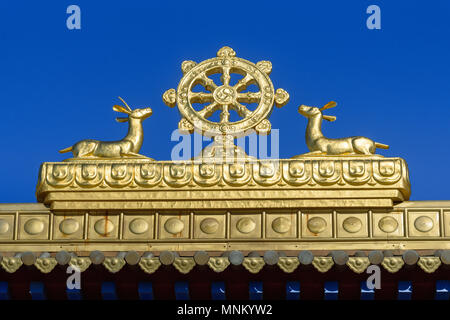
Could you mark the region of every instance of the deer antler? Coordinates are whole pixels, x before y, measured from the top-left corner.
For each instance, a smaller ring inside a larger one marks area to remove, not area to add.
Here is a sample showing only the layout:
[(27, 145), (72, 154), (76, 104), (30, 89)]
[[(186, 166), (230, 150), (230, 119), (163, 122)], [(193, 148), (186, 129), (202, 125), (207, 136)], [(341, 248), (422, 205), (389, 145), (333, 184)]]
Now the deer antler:
[(119, 96), (118, 98), (123, 102), (129, 111), (133, 111), (132, 110), (124, 100)]
[(336, 107), (337, 105), (337, 103), (333, 101), (330, 101), (321, 108), (319, 110), (323, 111), (324, 110)]

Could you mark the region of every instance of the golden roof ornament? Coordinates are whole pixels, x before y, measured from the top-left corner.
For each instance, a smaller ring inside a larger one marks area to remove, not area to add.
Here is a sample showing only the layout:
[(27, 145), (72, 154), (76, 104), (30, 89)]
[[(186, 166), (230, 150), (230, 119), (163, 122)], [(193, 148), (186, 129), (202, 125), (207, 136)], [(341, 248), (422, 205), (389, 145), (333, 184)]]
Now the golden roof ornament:
[(133, 157), (144, 158), (148, 157), (138, 154), (143, 142), (143, 130), (142, 123), (144, 120), (152, 115), (152, 109), (148, 108), (136, 109), (132, 110), (124, 100), (120, 97), (118, 97), (126, 106), (114, 105), (113, 108), (114, 111), (126, 114), (128, 117), (117, 117), (116, 122), (128, 122), (129, 124), (128, 134), (121, 140), (117, 141), (101, 141), (89, 139), (79, 141), (72, 146), (58, 151), (61, 153), (72, 152), (75, 159), (117, 158)]
[(376, 142), (368, 138), (360, 136), (346, 137), (348, 138), (330, 139), (325, 137), (322, 132), (321, 127), (323, 119), (332, 122), (337, 118), (333, 116), (323, 115), (322, 111), (336, 107), (338, 103), (331, 101), (320, 108), (302, 105), (298, 108), (298, 112), (307, 118), (308, 122), (305, 135), (306, 144), (310, 152), (295, 157), (315, 155), (375, 155), (376, 148), (389, 149), (388, 145)]
[[(274, 90), (273, 84), (269, 76), (272, 69), (271, 61), (260, 61), (255, 64), (247, 60), (236, 57), (236, 52), (231, 48), (226, 46), (217, 51), (217, 57), (197, 63), (193, 61), (184, 61), (181, 66), (183, 76), (177, 89), (169, 89), (163, 95), (163, 101), (170, 107), (177, 105), (182, 118), (178, 126), (181, 133), (191, 133), (195, 131), (206, 136), (214, 136), (214, 144), (202, 152), (203, 158), (229, 156), (246, 157), (245, 152), (233, 144), (234, 137), (248, 134), (248, 130), (254, 129), (258, 134), (270, 134), (271, 125), (268, 119), (272, 111), (274, 103), (278, 108), (284, 106), (289, 100), (289, 94), (283, 89)], [(230, 85), (231, 73), (239, 74), (243, 77), (234, 85)], [(230, 110), (235, 110), (241, 119), (234, 121), (230, 120)], [(221, 74), (221, 84), (217, 84), (209, 77), (214, 74)], [(220, 122), (215, 122), (209, 119), (216, 111), (220, 111)], [(200, 110), (197, 110), (193, 107), (193, 103), (209, 103)], [(253, 83), (260, 89), (256, 92), (245, 91)], [(207, 91), (201, 92), (193, 92), (194, 87), (199, 84)], [(247, 103), (258, 103), (256, 109), (252, 111), (245, 105)], [(225, 148), (227, 154), (223, 154)]]

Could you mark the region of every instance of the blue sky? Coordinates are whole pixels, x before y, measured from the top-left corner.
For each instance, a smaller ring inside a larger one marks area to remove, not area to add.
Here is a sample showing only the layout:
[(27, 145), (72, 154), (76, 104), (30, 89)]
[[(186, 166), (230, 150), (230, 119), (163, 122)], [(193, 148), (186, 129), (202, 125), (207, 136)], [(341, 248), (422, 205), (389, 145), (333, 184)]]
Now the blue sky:
[[(296, 112), (299, 105), (322, 105), (331, 100), (338, 101), (338, 107), (327, 112), (338, 117), (336, 122), (323, 124), (324, 134), (332, 138), (361, 135), (392, 146), (382, 155), (403, 157), (408, 162), (412, 187), (412, 200), (450, 200), (449, 184), (450, 134), (450, 48), (449, 1), (195, 1), (186, 2), (160, 1), (75, 1), (1, 1), (0, 7), (0, 90), (2, 102), (0, 188), (0, 202), (33, 202), (39, 166), (44, 161), (62, 161), (67, 155), (60, 155), (57, 151), (85, 138), (108, 140), (122, 139), (126, 132), (126, 125), (114, 121), (115, 114), (111, 108), (120, 94), (133, 107), (148, 106), (153, 109), (153, 116), (144, 122), (145, 138), (141, 153), (159, 160), (168, 160), (175, 142), (170, 142), (170, 135), (177, 126), (179, 115), (177, 110), (166, 107), (161, 98), (164, 91), (176, 87), (182, 75), (180, 65), (183, 60), (201, 61), (214, 56), (220, 47), (227, 45), (235, 49), (238, 56), (251, 61), (270, 60), (273, 65), (271, 77), (275, 87), (282, 87), (290, 93), (290, 102), (281, 109), (275, 109), (271, 117), (272, 127), (280, 129), (280, 156), (285, 159), (308, 151), (303, 137), (307, 121)], [(67, 30), (66, 25), (66, 7), (76, 3), (81, 9), (81, 30)], [(381, 9), (381, 30), (369, 30), (366, 26), (366, 7), (376, 3)]]

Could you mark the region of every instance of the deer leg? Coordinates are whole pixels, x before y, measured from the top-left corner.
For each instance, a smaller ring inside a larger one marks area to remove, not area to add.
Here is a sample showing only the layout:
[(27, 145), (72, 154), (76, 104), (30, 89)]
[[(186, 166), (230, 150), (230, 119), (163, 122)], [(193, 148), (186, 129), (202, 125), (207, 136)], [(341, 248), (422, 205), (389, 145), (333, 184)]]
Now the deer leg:
[(72, 152), (73, 152), (74, 156), (74, 157), (79, 158), (94, 157), (94, 153), (98, 145), (96, 142), (92, 142), (83, 140), (74, 145)]
[(353, 153), (357, 154), (368, 155), (372, 155), (373, 153), (372, 151), (371, 153), (369, 146), (365, 145), (362, 145), (358, 146), (354, 146), (356, 147), (354, 151), (356, 151)]
[(373, 141), (365, 137), (356, 137), (352, 142), (353, 149), (355, 153), (366, 155), (370, 155), (374, 154), (376, 149)]
[(327, 154), (319, 150), (316, 151), (313, 151), (309, 152), (299, 155), (292, 157), (293, 158), (301, 158), (305, 156), (314, 155), (325, 155)]
[(326, 154), (326, 153), (319, 150), (315, 150), (317, 151), (312, 151), (302, 154), (303, 155), (319, 155)]
[(121, 153), (121, 156), (139, 157), (140, 158), (149, 158), (143, 155), (131, 152), (126, 152), (128, 153)]

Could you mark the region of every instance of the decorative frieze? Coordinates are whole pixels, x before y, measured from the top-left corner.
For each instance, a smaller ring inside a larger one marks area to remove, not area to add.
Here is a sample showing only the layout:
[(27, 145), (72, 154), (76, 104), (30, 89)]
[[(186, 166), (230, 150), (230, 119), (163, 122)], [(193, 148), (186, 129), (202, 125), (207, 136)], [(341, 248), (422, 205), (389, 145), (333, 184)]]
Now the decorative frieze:
[[(253, 250), (254, 246), (265, 249), (264, 243), (270, 243), (284, 250), (297, 250), (299, 243), (312, 249), (320, 249), (320, 243), (326, 243), (329, 250), (339, 250), (346, 249), (345, 245), (349, 240), (356, 241), (360, 244), (356, 249), (446, 249), (445, 241), (450, 240), (448, 212), (450, 203), (437, 201), (435, 206), (420, 207), (421, 202), (404, 202), (392, 208), (340, 209), (301, 208), (294, 210), (279, 209), (275, 210), (207, 210), (189, 211), (167, 210), (162, 212), (149, 210), (65, 212), (53, 211), (43, 206), (33, 205), (34, 210), (27, 210), (27, 205), (20, 205), (15, 213), (8, 209), (0, 210), (0, 231), (4, 230), (1, 241), (4, 252), (14, 252), (18, 246), (33, 245), (50, 252), (62, 246), (76, 245), (80, 249), (108, 243), (120, 243), (127, 250), (137, 245), (139, 249), (150, 243), (154, 249), (160, 247), (164, 250), (173, 250), (172, 247), (181, 248), (196, 245), (206, 250), (215, 250), (222, 251), (226, 249)], [(183, 240), (175, 246), (174, 241)]]
[[(391, 206), (393, 201), (401, 201), (409, 199), (410, 187), (406, 162), (400, 158), (384, 158), (377, 156), (370, 156), (363, 158), (326, 156), (281, 160), (248, 160), (240, 162), (222, 164), (192, 161), (178, 162), (142, 160), (84, 160), (56, 163), (42, 163), (36, 194), (39, 201), (50, 205), (53, 210), (150, 209), (160, 210), (169, 208), (200, 209), (204, 208), (227, 209), (250, 208), (255, 206), (292, 208), (302, 206), (332, 206), (336, 207), (367, 206)], [(314, 204), (313, 199), (322, 199)]]
[(235, 187), (247, 185), (271, 186), (286, 184), (295, 187), (307, 185), (309, 188), (314, 187), (338, 185), (342, 187), (346, 185), (360, 188), (365, 185), (373, 186), (380, 185), (385, 186), (392, 185), (401, 187), (405, 197), (409, 195), (409, 185), (407, 168), (404, 160), (400, 158), (367, 157), (366, 160), (354, 160), (350, 157), (305, 157), (305, 159), (279, 160), (260, 160), (221, 164), (190, 162), (172, 162), (141, 160), (112, 160), (101, 162), (101, 160), (81, 160), (77, 162), (47, 163), (42, 164), (37, 190), (38, 198), (43, 200), (44, 192), (70, 187), (73, 191), (83, 189), (97, 190), (107, 188), (138, 188), (142, 190), (159, 186), (179, 188), (189, 184), (189, 187), (213, 187), (223, 183), (228, 186)]

